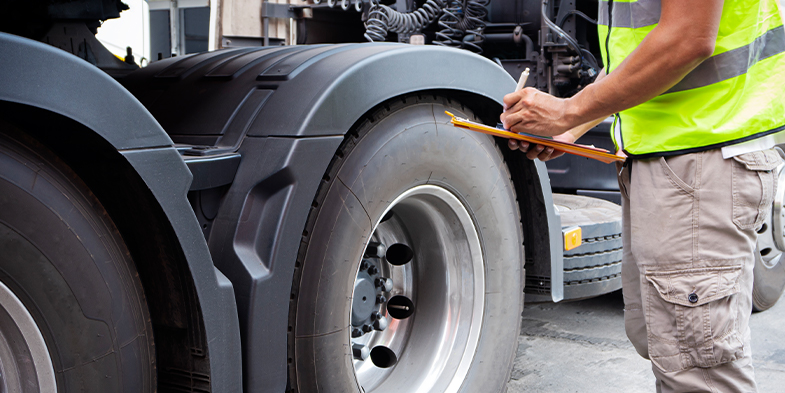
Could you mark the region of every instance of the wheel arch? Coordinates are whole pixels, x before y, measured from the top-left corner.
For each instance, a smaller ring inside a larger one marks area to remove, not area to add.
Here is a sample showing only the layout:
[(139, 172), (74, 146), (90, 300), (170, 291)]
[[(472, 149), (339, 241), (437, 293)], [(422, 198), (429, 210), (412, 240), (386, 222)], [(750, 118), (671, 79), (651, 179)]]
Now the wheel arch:
[[(398, 97), (414, 94), (435, 94), (458, 100), (469, 108), (487, 124), (497, 124), (504, 95), (514, 90), (516, 82), (504, 69), (486, 58), (463, 50), (434, 46), (421, 46), (394, 44), (361, 44), (357, 45), (337, 46), (331, 51), (340, 52), (342, 56), (325, 56), (316, 60), (308, 60), (289, 73), (260, 111), (249, 131), (248, 136), (298, 136), (343, 135), (376, 108)], [(563, 298), (563, 273), (561, 229), (560, 219), (552, 200), (550, 182), (545, 164), (538, 160), (530, 160), (519, 154), (504, 154), (512, 175), (523, 216), (522, 224), (527, 241), (526, 256), (528, 292), (536, 298), (559, 301)], [(258, 75), (257, 80), (263, 80), (269, 70)], [(302, 92), (314, 92), (311, 96)], [(509, 152), (505, 145), (502, 150)]]
[[(239, 337), (234, 300), (231, 285), (212, 265), (207, 247), (185, 196), (191, 180), (191, 175), (169, 138), (145, 108), (113, 79), (83, 60), (51, 46), (7, 34), (0, 34), (0, 122), (39, 141), (53, 151), (83, 179), (105, 207), (120, 231), (133, 255), (149, 300), (159, 354), (159, 384), (188, 377), (192, 383), (223, 391), (238, 391), (240, 387)], [(184, 336), (195, 345), (180, 357), (162, 358), (163, 349), (168, 348), (164, 339), (168, 328), (188, 330)], [(208, 354), (210, 363), (198, 365), (193, 359)], [(209, 380), (198, 380), (201, 373), (207, 375)]]
[[(208, 244), (214, 252), (214, 261), (234, 284), (244, 343), (245, 390), (279, 391), (287, 385), (286, 345), (288, 305), (267, 300), (289, 298), (300, 236), (322, 176), (345, 135), (372, 111), (392, 99), (411, 94), (439, 94), (461, 101), (487, 122), (497, 122), (503, 95), (515, 89), (515, 81), (500, 67), (488, 59), (457, 49), (381, 43), (228, 49), (156, 61), (124, 78), (122, 84), (143, 103), (175, 142), (199, 146), (199, 150), (235, 151), (243, 155), (235, 177), (213, 223)], [(527, 228), (539, 246), (526, 249), (544, 249), (529, 259), (550, 270), (552, 244), (562, 242), (542, 229), (544, 224), (561, 231), (552, 203), (543, 202), (551, 192), (543, 164), (522, 159), (521, 165), (529, 171), (515, 178), (530, 200), (539, 203), (530, 209), (542, 209)], [(264, 250), (245, 248), (238, 252), (238, 244), (265, 244)], [(286, 204), (263, 203), (277, 194)]]
[[(409, 94), (436, 94), (455, 99), (468, 107), (487, 124), (497, 124), (504, 95), (514, 90), (516, 83), (504, 69), (488, 59), (466, 51), (443, 47), (381, 44), (378, 51), (354, 63), (311, 99), (312, 105), (303, 105), (303, 111), (290, 117), (303, 119), (295, 135), (341, 134), (354, 127), (354, 119), (361, 119), (377, 107), (392, 99)], [(563, 271), (561, 223), (553, 202), (547, 168), (543, 162), (529, 159), (502, 146), (518, 197), (526, 243), (526, 275), (527, 292), (537, 300), (560, 301), (563, 297)], [(260, 119), (266, 109), (275, 114), (286, 106), (269, 105), (260, 112)], [(288, 96), (274, 101), (283, 104), (290, 102)], [(273, 123), (268, 127), (274, 130), (282, 128)], [(341, 69), (340, 64), (330, 64), (330, 68)], [(312, 81), (302, 80), (302, 86), (307, 86)], [(335, 113), (342, 113), (341, 120), (337, 121)], [(368, 53), (374, 52), (375, 48), (368, 46)], [(374, 80), (373, 85), (368, 87), (367, 80)], [(275, 94), (285, 93), (284, 89)]]
[[(557, 302), (563, 299), (564, 294), (563, 277), (563, 251), (561, 221), (558, 211), (555, 207), (547, 167), (541, 160), (529, 160), (524, 154), (508, 150), (506, 141), (499, 138), (495, 138), (501, 149), (512, 178), (518, 200), (525, 243), (525, 291), (529, 299), (539, 302)], [(501, 101), (492, 99), (486, 96), (460, 91), (447, 91), (446, 95), (457, 100), (473, 110), (478, 117), (486, 124), (496, 124), (501, 110)]]

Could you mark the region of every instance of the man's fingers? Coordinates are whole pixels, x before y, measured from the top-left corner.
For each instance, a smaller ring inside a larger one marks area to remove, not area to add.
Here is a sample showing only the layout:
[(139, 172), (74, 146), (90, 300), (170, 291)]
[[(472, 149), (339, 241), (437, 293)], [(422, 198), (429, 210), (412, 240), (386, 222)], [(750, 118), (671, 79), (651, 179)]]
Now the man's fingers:
[(512, 112), (508, 111), (503, 113), (500, 118), (502, 122), (503, 126), (506, 130), (511, 130), (515, 125), (521, 121), (521, 115), (516, 112)]
[(513, 139), (508, 139), (508, 147), (513, 150), (518, 150), (526, 154), (527, 158), (532, 160), (536, 158), (542, 161), (547, 161), (562, 156), (564, 152), (555, 150), (554, 148), (536, 144), (531, 144), (527, 142)]
[(542, 151), (538, 156), (539, 159), (544, 162), (545, 161), (549, 161), (547, 160), (551, 159), (551, 155), (554, 153), (554, 149), (551, 147), (547, 147), (542, 150)]
[(519, 100), (520, 99), (519, 92), (514, 92), (508, 94), (504, 96), (503, 100), (503, 104), (505, 108), (512, 108)]
[(539, 157), (540, 153), (546, 148), (544, 146), (535, 144), (535, 145), (530, 147), (527, 152), (527, 157), (532, 160)]

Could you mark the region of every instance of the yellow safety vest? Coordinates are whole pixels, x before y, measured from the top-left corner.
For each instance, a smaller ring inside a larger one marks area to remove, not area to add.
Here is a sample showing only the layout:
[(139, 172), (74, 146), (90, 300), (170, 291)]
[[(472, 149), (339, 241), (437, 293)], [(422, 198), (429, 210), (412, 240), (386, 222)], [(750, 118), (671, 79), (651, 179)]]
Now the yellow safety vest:
[[(714, 53), (671, 89), (645, 103), (619, 113), (614, 124), (613, 141), (630, 156), (640, 157), (689, 153), (717, 148), (753, 139), (785, 129), (785, 31), (776, 0), (743, 1), (739, 0), (726, 0), (724, 4)], [(660, 0), (600, 0), (599, 19), (599, 34), (602, 54), (608, 74), (629, 55), (657, 25), (660, 17)]]

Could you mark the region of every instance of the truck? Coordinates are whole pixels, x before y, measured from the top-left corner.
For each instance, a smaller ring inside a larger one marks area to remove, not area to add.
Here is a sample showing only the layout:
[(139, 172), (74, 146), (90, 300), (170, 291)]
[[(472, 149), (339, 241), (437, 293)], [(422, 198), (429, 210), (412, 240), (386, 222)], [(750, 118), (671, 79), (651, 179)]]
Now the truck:
[[(532, 71), (527, 84), (562, 97), (573, 94), (592, 81), (601, 68), (595, 23), (603, 23), (598, 2), (505, 0), (352, 2), (149, 1), (150, 52), (138, 67), (131, 48), (123, 58), (112, 54), (95, 36), (103, 21), (119, 17), (127, 6), (119, 0), (9, 0), (0, 14), (0, 265), (0, 357), (3, 388), (10, 391), (179, 392), (504, 392), (514, 358), (524, 297), (528, 303), (587, 298), (620, 289), (621, 227), (618, 205), (585, 195), (612, 197), (612, 186), (588, 186), (563, 180), (592, 165), (582, 159), (549, 167), (506, 148), (504, 141), (451, 126), (445, 111), (488, 124), (498, 123), (502, 97), (515, 88), (515, 78), (527, 67)], [(781, 264), (768, 259), (767, 293), (776, 300), (782, 292)], [(773, 215), (769, 251), (782, 250), (780, 217)], [(565, 251), (565, 233), (580, 227), (582, 245)]]

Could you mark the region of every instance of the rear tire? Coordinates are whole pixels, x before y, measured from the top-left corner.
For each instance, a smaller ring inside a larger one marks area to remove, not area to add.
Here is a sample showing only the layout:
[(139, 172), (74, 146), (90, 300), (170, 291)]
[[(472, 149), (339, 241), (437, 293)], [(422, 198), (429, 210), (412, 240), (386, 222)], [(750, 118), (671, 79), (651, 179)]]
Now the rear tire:
[(563, 227), (579, 226), (582, 231), (582, 244), (577, 248), (564, 252), (564, 300), (578, 300), (602, 295), (621, 288), (622, 243), (621, 206), (608, 201), (584, 196), (561, 194), (553, 194), (554, 203), (560, 214)]
[[(515, 355), (523, 301), (523, 252), (520, 216), (509, 173), (493, 138), (451, 126), (444, 111), (471, 118), (466, 108), (440, 97), (409, 97), (392, 102), (374, 113), (347, 136), (328, 169), (309, 215), (296, 267), (290, 314), (290, 378), (294, 392), (500, 392), (505, 390)], [(384, 317), (386, 329), (376, 329), (379, 317)], [(392, 247), (393, 243), (403, 244), (413, 252), (409, 262), (405, 246)], [(374, 245), (384, 242), (388, 253)], [(382, 277), (392, 278), (388, 284), (377, 280)], [(414, 309), (411, 315), (395, 314)]]
[[(759, 229), (756, 247), (754, 254), (755, 260), (752, 297), (753, 311), (758, 312), (764, 311), (774, 306), (782, 296), (785, 289), (785, 260), (783, 256), (785, 251), (785, 163), (776, 168), (777, 182), (776, 192), (772, 206), (771, 212)], [(785, 154), (781, 149), (777, 148), (780, 155), (785, 159)]]
[(768, 262), (764, 262), (764, 257), (761, 256), (760, 250), (756, 249), (755, 254), (755, 261), (753, 287), (752, 297), (753, 311), (758, 312), (767, 310), (775, 305), (779, 300), (785, 290), (785, 264), (782, 260), (782, 252), (774, 263)]
[[(133, 263), (122, 239), (105, 210), (74, 172), (43, 146), (14, 129), (4, 128), (0, 130), (0, 271), (0, 345), (11, 352), (0, 350), (4, 370), (8, 359), (19, 366), (18, 379), (20, 391), (53, 392), (55, 383), (58, 392), (153, 392), (156, 387), (156, 374), (152, 329), (141, 284)], [(13, 390), (15, 382), (5, 374), (3, 391)], [(15, 334), (25, 325), (24, 331), (38, 334), (42, 340)], [(35, 364), (34, 371), (23, 371), (25, 363)], [(46, 380), (46, 373), (52, 373), (54, 378)]]

